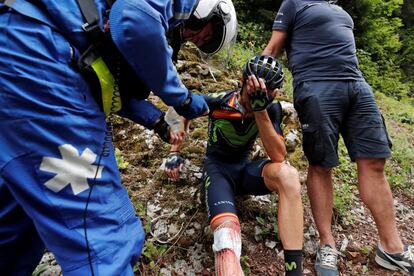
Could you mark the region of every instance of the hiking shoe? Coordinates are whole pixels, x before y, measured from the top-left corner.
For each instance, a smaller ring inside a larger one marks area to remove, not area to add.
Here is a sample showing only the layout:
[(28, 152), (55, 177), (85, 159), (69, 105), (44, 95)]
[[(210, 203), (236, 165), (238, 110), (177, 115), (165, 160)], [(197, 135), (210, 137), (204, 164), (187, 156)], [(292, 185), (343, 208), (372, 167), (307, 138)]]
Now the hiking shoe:
[(414, 246), (410, 246), (406, 245), (404, 247), (404, 252), (400, 253), (391, 254), (386, 252), (382, 247), (379, 242), (376, 252), (375, 260), (377, 264), (381, 266), (390, 270), (397, 271), (397, 270), (401, 272), (406, 275), (414, 276)]
[(316, 274), (319, 276), (338, 276), (339, 274), (337, 266), (337, 260), (339, 253), (338, 251), (334, 249), (329, 245), (322, 245), (317, 251), (315, 266)]

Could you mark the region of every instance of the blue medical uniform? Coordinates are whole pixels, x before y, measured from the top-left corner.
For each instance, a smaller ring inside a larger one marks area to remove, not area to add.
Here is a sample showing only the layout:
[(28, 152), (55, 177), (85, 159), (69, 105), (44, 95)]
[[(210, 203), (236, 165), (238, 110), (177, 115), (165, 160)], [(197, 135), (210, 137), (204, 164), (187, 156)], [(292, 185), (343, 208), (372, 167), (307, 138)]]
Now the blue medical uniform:
[[(131, 203), (126, 190), (122, 185), (111, 145), (106, 145), (109, 154), (102, 156), (106, 131), (105, 117), (95, 101), (89, 85), (73, 65), (80, 53), (88, 47), (88, 41), (82, 29), (83, 19), (75, 0), (48, 0), (34, 1), (14, 0), (12, 9), (0, 3), (0, 210), (0, 275), (30, 275), (42, 256), (45, 246), (53, 252), (65, 275), (90, 275), (88, 253), (86, 247), (83, 218), (86, 202), (91, 191), (86, 221), (88, 238), (94, 275), (133, 275), (133, 267), (140, 255), (144, 240), (144, 231)], [(152, 11), (151, 17), (157, 14), (156, 24), (161, 23), (163, 29), (172, 24), (174, 15), (178, 19), (187, 19), (195, 1), (169, 1), (118, 1), (113, 11), (121, 25), (126, 21), (134, 23), (134, 14), (122, 15), (122, 8), (135, 2), (145, 4), (145, 12)], [(145, 74), (155, 74), (142, 79), (146, 85), (170, 105), (180, 105), (187, 97), (188, 90), (181, 84), (170, 60), (163, 62), (160, 71), (150, 70)], [(150, 126), (160, 111), (147, 102), (133, 100), (124, 108), (127, 116)], [(125, 42), (118, 38), (117, 45), (125, 57), (132, 55), (131, 65), (141, 78), (142, 71), (136, 55), (124, 46)], [(166, 41), (162, 40), (154, 49), (165, 54), (153, 57), (157, 63), (170, 55)], [(208, 108), (204, 102), (200, 101), (189, 112), (189, 117)], [(106, 8), (104, 0), (96, 0), (101, 15)], [(121, 33), (127, 30), (114, 22), (113, 27)], [(142, 48), (135, 51), (145, 51), (147, 46), (144, 42)], [(142, 112), (137, 112), (137, 107), (141, 108)], [(143, 15), (137, 11), (136, 16)]]

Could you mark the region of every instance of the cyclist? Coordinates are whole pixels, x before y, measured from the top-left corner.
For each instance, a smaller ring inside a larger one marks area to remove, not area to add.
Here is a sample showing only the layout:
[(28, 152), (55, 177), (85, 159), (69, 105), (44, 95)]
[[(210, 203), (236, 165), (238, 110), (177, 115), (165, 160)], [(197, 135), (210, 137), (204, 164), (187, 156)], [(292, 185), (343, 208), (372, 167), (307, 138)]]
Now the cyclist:
[[(240, 264), (241, 246), (240, 224), (235, 205), (235, 196), (244, 194), (257, 195), (262, 195), (274, 192), (279, 195), (278, 219), (280, 234), (284, 250), (285, 265), (286, 275), (302, 275), (303, 213), (300, 190), (300, 184), (297, 170), (285, 161), (286, 151), (281, 127), (282, 111), (280, 103), (273, 101), (276, 91), (282, 86), (283, 76), (282, 67), (280, 63), (272, 57), (259, 55), (249, 60), (244, 69), (242, 88), (238, 91), (228, 91), (203, 95), (209, 107), (209, 123), (208, 144), (204, 162), (204, 176), (203, 185), (210, 224), (214, 234), (213, 250), (215, 255), (215, 267), (217, 275), (243, 275)], [(183, 160), (179, 153), (181, 144), (171, 146), (171, 152), (166, 161), (166, 172), (169, 178), (176, 180), (182, 167)], [(257, 160), (249, 160), (248, 156), (258, 135), (260, 136), (269, 159)]]
[[(133, 267), (140, 254), (144, 238), (144, 231), (124, 188), (121, 183), (111, 144), (108, 140), (104, 114), (94, 99), (92, 82), (83, 75), (76, 66), (93, 43), (92, 34), (109, 33), (109, 44), (100, 45), (104, 48), (113, 42), (116, 51), (108, 54), (124, 58), (118, 62), (128, 66), (120, 68), (119, 87), (123, 104), (121, 113), (150, 127), (164, 126), (161, 112), (144, 100), (150, 90), (188, 119), (207, 113), (208, 108), (203, 98), (190, 92), (181, 82), (171, 60), (171, 52), (166, 37), (167, 30), (182, 24), (184, 39), (194, 42), (205, 52), (214, 53), (229, 43), (235, 34), (236, 26), (235, 12), (231, 0), (177, 0), (173, 1), (143, 0), (117, 0), (111, 7), (108, 0), (37, 0), (0, 0), (0, 112), (0, 149), (2, 153), (0, 159), (0, 270), (2, 275), (30, 275), (38, 263), (46, 246), (55, 255), (64, 275), (133, 275)], [(88, 19), (96, 12), (96, 25), (90, 24)], [(186, 27), (184, 22), (191, 19), (192, 24)], [(101, 84), (105, 86), (111, 78), (106, 78)]]

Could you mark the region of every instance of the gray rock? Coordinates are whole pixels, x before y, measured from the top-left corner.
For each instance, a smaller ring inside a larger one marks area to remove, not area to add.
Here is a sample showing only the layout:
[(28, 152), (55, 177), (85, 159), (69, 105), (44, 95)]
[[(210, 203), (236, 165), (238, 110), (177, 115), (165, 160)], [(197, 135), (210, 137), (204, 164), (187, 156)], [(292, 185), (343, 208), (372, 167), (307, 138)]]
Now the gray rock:
[(277, 243), (274, 241), (266, 240), (265, 242), (265, 246), (271, 249), (274, 249), (276, 247)]

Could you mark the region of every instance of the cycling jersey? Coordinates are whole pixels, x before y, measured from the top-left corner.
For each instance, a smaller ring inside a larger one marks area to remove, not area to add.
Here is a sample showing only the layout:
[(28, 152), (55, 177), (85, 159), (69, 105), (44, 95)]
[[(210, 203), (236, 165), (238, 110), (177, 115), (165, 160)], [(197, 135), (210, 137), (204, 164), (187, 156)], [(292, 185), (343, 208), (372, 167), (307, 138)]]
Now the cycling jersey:
[[(210, 109), (208, 130), (209, 136), (208, 140), (207, 155), (212, 155), (221, 157), (224, 159), (236, 160), (246, 158), (251, 150), (258, 135), (258, 129), (254, 117), (245, 117), (244, 110), (237, 99), (237, 91), (227, 91), (219, 93), (212, 93), (203, 95)], [(284, 136), (280, 126), (282, 113), (280, 104), (274, 101), (267, 109), (270, 118), (276, 131), (279, 135)]]

